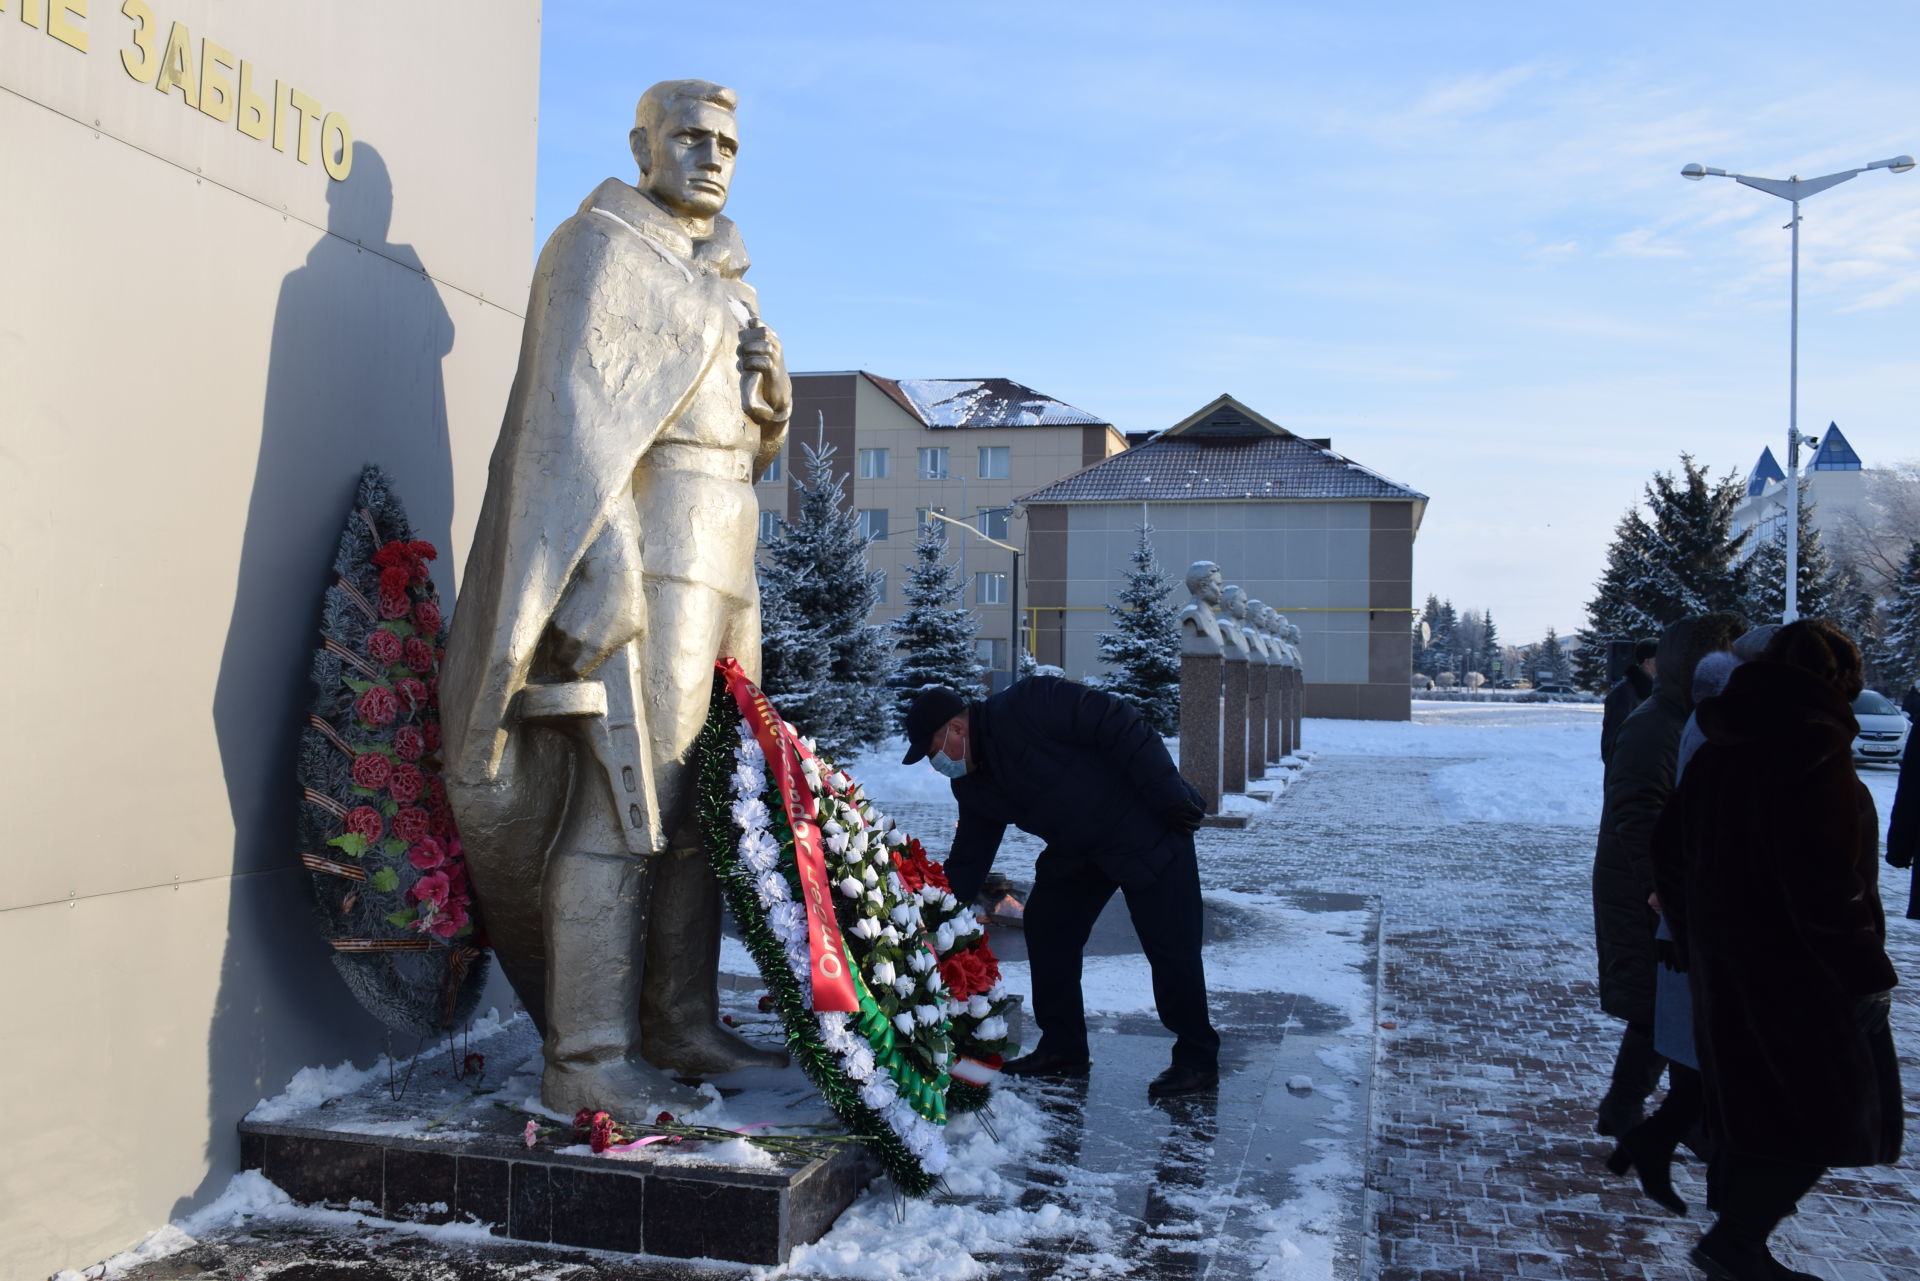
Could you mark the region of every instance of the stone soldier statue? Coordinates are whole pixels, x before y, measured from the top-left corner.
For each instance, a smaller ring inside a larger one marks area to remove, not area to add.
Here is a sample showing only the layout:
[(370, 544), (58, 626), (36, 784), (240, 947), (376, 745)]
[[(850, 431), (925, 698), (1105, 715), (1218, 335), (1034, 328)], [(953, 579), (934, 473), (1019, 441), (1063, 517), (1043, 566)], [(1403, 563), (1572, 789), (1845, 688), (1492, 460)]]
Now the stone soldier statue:
[(1178, 616), (1183, 653), (1218, 655), (1222, 652), (1222, 638), (1215, 610), (1222, 602), (1222, 573), (1215, 563), (1203, 560), (1191, 563), (1184, 580), (1192, 598)]
[(441, 673), (446, 783), (486, 924), (504, 970), (545, 1034), (544, 1105), (565, 1115), (585, 1107), (644, 1117), (649, 1106), (693, 1100), (667, 1073), (702, 1076), (785, 1058), (750, 1046), (718, 1025), (716, 981), (721, 909), (695, 817), (692, 750), (707, 713), (716, 656), (731, 655), (758, 676), (761, 620), (752, 560), (758, 511), (752, 482), (782, 448), (792, 394), (778, 339), (759, 320), (756, 292), (741, 279), (749, 260), (725, 207), (738, 147), (734, 91), (701, 80), (657, 83), (640, 98), (630, 139), (641, 182), (606, 179), (552, 235), (535, 267), (518, 370), (496, 449)]

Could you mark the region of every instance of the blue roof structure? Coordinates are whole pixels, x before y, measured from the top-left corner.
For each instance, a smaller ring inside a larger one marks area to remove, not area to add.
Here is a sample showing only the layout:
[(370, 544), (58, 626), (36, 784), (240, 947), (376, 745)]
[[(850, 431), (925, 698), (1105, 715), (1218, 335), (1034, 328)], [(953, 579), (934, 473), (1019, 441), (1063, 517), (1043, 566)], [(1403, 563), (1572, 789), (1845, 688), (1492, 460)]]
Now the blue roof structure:
[(1835, 423), (1830, 423), (1815, 452), (1810, 466), (1813, 471), (1831, 471), (1862, 470), (1862, 461)]
[(1784, 483), (1785, 472), (1779, 465), (1769, 446), (1764, 449), (1750, 474), (1746, 489), (1749, 498), (1760, 494), (1771, 484)]

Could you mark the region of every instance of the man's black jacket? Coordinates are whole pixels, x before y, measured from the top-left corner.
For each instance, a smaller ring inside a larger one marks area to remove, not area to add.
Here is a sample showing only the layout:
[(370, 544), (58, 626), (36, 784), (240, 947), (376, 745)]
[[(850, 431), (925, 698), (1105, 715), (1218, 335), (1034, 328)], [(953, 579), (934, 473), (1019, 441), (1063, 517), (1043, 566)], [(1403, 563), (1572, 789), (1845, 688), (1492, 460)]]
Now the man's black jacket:
[(1611, 689), (1604, 700), (1600, 748), (1602, 763), (1610, 760), (1615, 742), (1626, 719), (1653, 692), (1654, 681), (1641, 666), (1637, 664), (1628, 668), (1624, 678)]
[(1112, 696), (1058, 677), (1031, 677), (969, 707), (969, 741), (975, 768), (950, 784), (960, 808), (959, 826), (946, 868), (955, 896), (965, 903), (976, 895), (1010, 823), (1048, 842), (1036, 867), (1042, 882), (1091, 864), (1122, 886), (1149, 885), (1179, 852), (1192, 850), (1191, 834), (1171, 828), (1165, 814), (1200, 799), (1178, 772), (1160, 738), (1133, 707)]

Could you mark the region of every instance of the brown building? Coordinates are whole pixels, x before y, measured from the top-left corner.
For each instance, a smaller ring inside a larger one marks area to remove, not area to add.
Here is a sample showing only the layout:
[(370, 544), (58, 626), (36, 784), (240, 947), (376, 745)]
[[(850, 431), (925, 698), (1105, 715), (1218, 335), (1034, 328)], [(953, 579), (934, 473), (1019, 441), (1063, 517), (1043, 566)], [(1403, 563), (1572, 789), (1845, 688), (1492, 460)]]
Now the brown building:
[(1027, 516), (1029, 626), (1035, 631), (1035, 656), (1077, 678), (1100, 672), (1096, 641), (1143, 521), (1151, 525), (1158, 563), (1177, 582), (1194, 560), (1216, 561), (1229, 584), (1237, 584), (1300, 627), (1306, 668), (1307, 716), (1402, 720), (1410, 718), (1412, 554), (1428, 497), (1336, 453), (1328, 440), (1302, 438), (1225, 394), (1147, 441), (1020, 497)]

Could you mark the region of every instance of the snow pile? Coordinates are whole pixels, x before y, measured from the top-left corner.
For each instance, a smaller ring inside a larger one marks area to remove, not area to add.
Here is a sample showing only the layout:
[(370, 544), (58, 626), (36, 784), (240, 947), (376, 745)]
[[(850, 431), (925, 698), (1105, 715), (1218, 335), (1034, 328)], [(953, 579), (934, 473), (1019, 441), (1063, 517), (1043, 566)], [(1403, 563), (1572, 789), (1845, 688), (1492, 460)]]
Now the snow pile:
[[(285, 1090), (272, 1098), (260, 1100), (245, 1118), (255, 1122), (285, 1122), (330, 1100), (353, 1094), (387, 1071), (404, 1072), (408, 1059), (392, 1063), (383, 1055), (367, 1068), (361, 1070), (348, 1061), (333, 1067), (318, 1066), (302, 1068), (291, 1078)], [(514, 1022), (520, 1015), (504, 1016), (496, 1007), (473, 1022), (466, 1038), (469, 1043), (476, 1043), (492, 1036)], [(437, 1045), (422, 1052), (428, 1055), (441, 1053)]]

